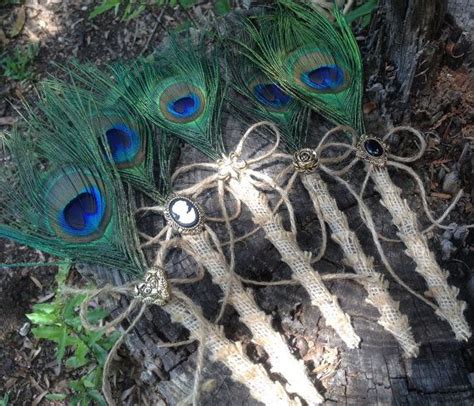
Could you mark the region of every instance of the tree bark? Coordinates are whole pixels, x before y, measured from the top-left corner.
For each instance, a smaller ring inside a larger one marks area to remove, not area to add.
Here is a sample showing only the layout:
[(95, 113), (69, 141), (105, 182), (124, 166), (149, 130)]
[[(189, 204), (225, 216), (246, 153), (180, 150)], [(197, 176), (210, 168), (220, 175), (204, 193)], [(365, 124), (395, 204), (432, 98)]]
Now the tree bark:
[(442, 37), (443, 33), (441, 29), (447, 8), (447, 0), (382, 0), (371, 25), (369, 36), (366, 70), (368, 74), (369, 90), (378, 101), (383, 104), (382, 108), (385, 118), (398, 123), (409, 117), (411, 104), (410, 97), (414, 91), (422, 86), (428, 86), (438, 69), (444, 50)]

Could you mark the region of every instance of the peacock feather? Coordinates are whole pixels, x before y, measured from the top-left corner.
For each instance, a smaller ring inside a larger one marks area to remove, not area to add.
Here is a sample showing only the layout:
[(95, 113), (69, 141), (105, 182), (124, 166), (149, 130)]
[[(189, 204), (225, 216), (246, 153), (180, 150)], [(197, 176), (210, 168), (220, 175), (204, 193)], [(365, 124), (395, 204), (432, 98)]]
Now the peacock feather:
[[(83, 162), (88, 155), (93, 161), (103, 159), (115, 166), (124, 180), (151, 197), (155, 200), (163, 202), (169, 182), (169, 170), (159, 172), (159, 186), (156, 186), (153, 166), (154, 158), (159, 157), (161, 169), (167, 167), (178, 146), (177, 139), (170, 142), (157, 141), (155, 137), (156, 128), (132, 109), (123, 98), (110, 98), (114, 88), (102, 89), (99, 82), (94, 88), (94, 92), (87, 88), (80, 88), (74, 81), (72, 84), (51, 80), (42, 85), (40, 102), (36, 106), (42, 114), (33, 113), (31, 108), (28, 120), (29, 126), (38, 134), (48, 133), (50, 137), (40, 137), (40, 145), (54, 143), (54, 148), (63, 150), (62, 161)], [(75, 65), (76, 71), (81, 66)], [(48, 148), (44, 148), (47, 155)]]
[(246, 123), (250, 120), (257, 121), (270, 121), (275, 123), (279, 128), (285, 141), (285, 146), (292, 152), (301, 148), (305, 145), (307, 136), (307, 127), (309, 116), (309, 109), (305, 107), (296, 99), (283, 90), (281, 86), (268, 77), (250, 62), (237, 64), (235, 63), (230, 63), (232, 73), (231, 82), (231, 86), (244, 100), (234, 98), (230, 98), (230, 103), (235, 110), (242, 114)]
[(330, 21), (326, 16), (305, 5), (290, 1), (279, 1), (276, 11), (272, 14), (246, 20), (244, 24), (245, 30), (243, 37), (237, 41), (240, 52), (255, 64), (270, 78), (289, 94), (335, 123), (348, 125), (362, 132), (364, 128), (361, 111), (362, 87), (362, 63), (358, 46), (347, 22), (338, 9), (334, 7), (334, 21)]
[(218, 158), (223, 151), (223, 145), (219, 130), (221, 105), (223, 101), (225, 90), (222, 84), (217, 56), (215, 52), (207, 53), (204, 44), (195, 45), (189, 40), (180, 43), (175, 39), (170, 39), (168, 47), (156, 55), (155, 60), (151, 62), (139, 61), (128, 68), (122, 65), (116, 65), (111, 68), (115, 79), (114, 92), (117, 98), (124, 97), (137, 113), (148, 120), (163, 131), (171, 133), (186, 141), (190, 141), (202, 152), (214, 158)]
[(37, 140), (26, 136), (15, 130), (5, 141), (13, 163), (3, 168), (4, 173), (0, 182), (0, 237), (5, 237), (57, 256), (116, 267), (132, 274), (139, 275), (145, 272), (144, 261), (137, 248), (134, 224), (130, 212), (121, 184), (116, 174), (98, 161), (94, 164), (90, 163), (90, 156), (86, 156), (82, 164), (67, 162), (56, 157), (63, 152), (52, 144), (47, 156), (43, 153), (45, 145), (38, 147)]

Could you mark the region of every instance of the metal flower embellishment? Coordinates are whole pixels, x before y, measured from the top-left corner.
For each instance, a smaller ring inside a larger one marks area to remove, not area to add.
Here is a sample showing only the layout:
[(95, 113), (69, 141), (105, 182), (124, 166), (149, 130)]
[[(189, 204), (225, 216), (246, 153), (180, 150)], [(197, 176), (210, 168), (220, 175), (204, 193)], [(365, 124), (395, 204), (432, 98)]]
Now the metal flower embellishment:
[(296, 171), (303, 173), (309, 173), (314, 171), (319, 166), (319, 162), (317, 154), (315, 150), (308, 148), (304, 148), (295, 152), (293, 156), (293, 164)]
[(356, 154), (358, 158), (362, 159), (380, 167), (385, 166), (387, 161), (388, 145), (382, 140), (376, 137), (363, 134), (360, 139), (357, 145), (357, 150)]
[(165, 305), (171, 297), (168, 283), (162, 269), (158, 267), (154, 267), (147, 272), (144, 277), (144, 282), (139, 284), (135, 288), (135, 297), (143, 302), (143, 303), (148, 304)]

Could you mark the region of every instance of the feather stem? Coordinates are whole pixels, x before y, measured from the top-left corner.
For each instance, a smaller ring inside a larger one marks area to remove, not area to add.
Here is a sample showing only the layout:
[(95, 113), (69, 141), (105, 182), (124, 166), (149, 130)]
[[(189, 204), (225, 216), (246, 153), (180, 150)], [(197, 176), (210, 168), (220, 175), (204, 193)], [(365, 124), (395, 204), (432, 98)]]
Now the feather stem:
[(339, 209), (335, 200), (329, 193), (327, 186), (318, 173), (313, 172), (301, 175), (302, 182), (309, 194), (317, 212), (320, 212), (324, 220), (329, 226), (332, 231), (332, 238), (343, 250), (346, 262), (358, 274), (372, 277), (364, 286), (368, 294), (367, 301), (379, 310), (380, 316), (378, 323), (393, 335), (401, 346), (406, 357), (416, 357), (420, 349), (413, 337), (407, 316), (402, 314), (399, 310), (399, 302), (393, 300), (388, 291), (388, 282), (384, 281), (383, 276), (374, 270), (373, 258), (366, 256), (356, 235), (350, 229), (345, 214)]
[[(202, 315), (200, 308), (192, 303), (188, 298), (184, 301), (185, 296), (178, 291), (174, 291), (172, 300), (162, 308), (171, 316), (172, 321), (183, 325), (190, 333), (190, 338), (198, 340), (208, 349), (212, 360), (221, 362), (228, 367), (234, 380), (246, 386), (255, 399), (269, 406), (277, 405), (286, 406), (291, 405), (295, 406), (301, 404), (297, 401), (291, 400), (286, 393), (280, 383), (272, 382), (263, 367), (255, 364), (245, 355), (239, 343), (233, 343), (224, 336), (222, 329), (208, 322)], [(155, 266), (164, 267), (164, 255), (158, 254)]]
[(253, 186), (250, 176), (245, 173), (241, 173), (238, 179), (230, 177), (228, 183), (233, 194), (241, 200), (248, 208), (252, 214), (254, 222), (263, 228), (266, 237), (276, 248), (293, 273), (292, 277), (303, 285), (310, 296), (312, 304), (318, 307), (325, 318), (327, 324), (331, 326), (344, 341), (349, 348), (354, 348), (358, 347), (360, 339), (353, 329), (349, 316), (343, 312), (338, 303), (336, 297), (332, 295), (324, 285), (318, 272), (311, 266), (309, 257), (299, 248), (294, 235), (283, 228), (280, 217), (273, 214), (266, 196)]
[(294, 392), (303, 397), (309, 405), (318, 404), (324, 400), (307, 376), (303, 362), (296, 360), (289, 350), (282, 337), (271, 326), (271, 318), (259, 309), (250, 291), (245, 290), (240, 280), (234, 277), (229, 277), (229, 270), (225, 258), (211, 246), (208, 232), (183, 236), (184, 240), (194, 252), (193, 258), (204, 266), (212, 276), (213, 282), (219, 285), (225, 293), (227, 286), (231, 282), (231, 289), (229, 297), (229, 302), (240, 315), (240, 319), (251, 331), (255, 342), (263, 347), (267, 353), (272, 366), (272, 370), (282, 375), (288, 381), (290, 392)]
[(440, 269), (433, 254), (430, 250), (425, 236), (420, 232), (415, 213), (410, 208), (406, 200), (402, 198), (400, 189), (394, 185), (386, 168), (375, 168), (371, 169), (371, 178), (375, 184), (376, 189), (381, 196), (381, 203), (390, 213), (394, 223), (399, 230), (398, 236), (407, 247), (406, 254), (413, 259), (417, 266), (415, 271), (424, 278), (429, 289), (428, 293), (437, 301), (439, 308), (436, 313), (448, 322), (459, 341), (466, 340), (471, 336), (471, 330), (463, 314), (467, 303), (456, 299), (460, 289), (454, 287), (450, 287), (447, 280), (449, 273)]

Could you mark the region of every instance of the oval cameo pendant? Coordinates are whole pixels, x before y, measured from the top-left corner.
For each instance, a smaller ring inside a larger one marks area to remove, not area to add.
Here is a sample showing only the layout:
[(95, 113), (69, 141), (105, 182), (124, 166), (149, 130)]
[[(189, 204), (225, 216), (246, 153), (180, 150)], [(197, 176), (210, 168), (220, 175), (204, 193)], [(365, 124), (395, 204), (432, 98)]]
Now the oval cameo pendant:
[(203, 226), (204, 218), (202, 210), (199, 205), (191, 199), (181, 196), (174, 196), (169, 199), (166, 205), (165, 216), (167, 220), (175, 230), (181, 233), (196, 233), (201, 231)]

